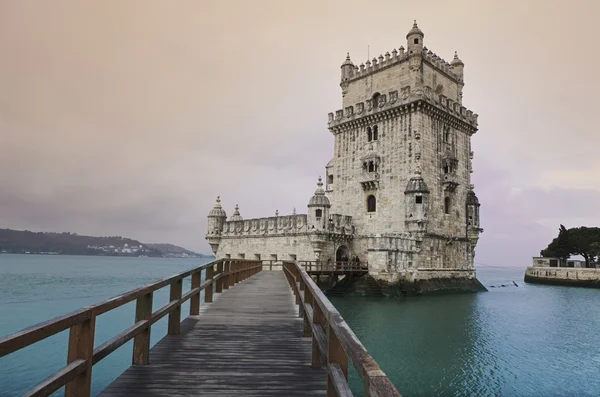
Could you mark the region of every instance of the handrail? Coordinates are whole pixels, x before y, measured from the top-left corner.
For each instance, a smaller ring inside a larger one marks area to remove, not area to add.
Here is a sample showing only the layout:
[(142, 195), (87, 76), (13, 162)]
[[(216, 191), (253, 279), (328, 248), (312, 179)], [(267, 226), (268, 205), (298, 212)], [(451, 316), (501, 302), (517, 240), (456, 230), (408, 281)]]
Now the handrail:
[(296, 302), (299, 306), (299, 315), (304, 318), (304, 337), (312, 337), (312, 358), (311, 367), (320, 368), (325, 364), (327, 371), (327, 396), (353, 396), (347, 384), (348, 374), (348, 362), (350, 358), (354, 366), (365, 383), (365, 396), (372, 397), (401, 397), (399, 392), (378, 365), (333, 305), (325, 296), (303, 267), (298, 263), (284, 262), (283, 267), (285, 275), (296, 298)]
[[(10, 354), (65, 330), (70, 329), (67, 358), (67, 365), (30, 390), (25, 396), (48, 396), (65, 385), (65, 397), (90, 397), (91, 391), (92, 367), (128, 341), (134, 338), (132, 365), (148, 365), (150, 346), (150, 332), (152, 324), (168, 314), (168, 334), (179, 334), (181, 321), (181, 305), (190, 299), (190, 316), (200, 314), (200, 292), (205, 290), (205, 303), (213, 302), (213, 284), (216, 293), (220, 293), (227, 289), (261, 271), (263, 266), (261, 261), (238, 259), (221, 259), (169, 277), (130, 291), (101, 302), (32, 326), (0, 339), (0, 357)], [(95, 322), (97, 316), (129, 303), (136, 299), (135, 324), (94, 349)], [(153, 292), (170, 285), (169, 302), (152, 313)], [(189, 292), (182, 294), (183, 279), (191, 275), (191, 288)], [(201, 272), (205, 270), (205, 281), (201, 283)]]

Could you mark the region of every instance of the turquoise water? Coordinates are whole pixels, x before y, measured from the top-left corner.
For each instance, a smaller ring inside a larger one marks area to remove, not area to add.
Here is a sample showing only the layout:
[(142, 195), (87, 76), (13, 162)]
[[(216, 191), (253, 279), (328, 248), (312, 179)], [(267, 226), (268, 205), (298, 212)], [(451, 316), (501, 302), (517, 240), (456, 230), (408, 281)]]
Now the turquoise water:
[[(600, 396), (600, 289), (532, 285), (522, 282), (524, 270), (484, 267), (477, 270), (478, 277), (490, 291), (485, 293), (397, 299), (338, 298), (331, 300), (360, 339), (404, 397), (457, 396)], [(357, 396), (362, 394), (362, 382), (354, 371), (351, 375), (351, 385)], [(494, 288), (489, 286), (510, 285), (515, 280), (518, 286)]]
[[(487, 286), (516, 282), (520, 287), (490, 288), (490, 292), (478, 294), (386, 299), (347, 298), (331, 299), (358, 336), (405, 397), (426, 396), (600, 396), (600, 290), (523, 284), (523, 269), (478, 268), (478, 277)], [(0, 336), (102, 300), (175, 273), (197, 266), (205, 262), (198, 259), (121, 258), (16, 255), (1, 254), (0, 259)], [(18, 396), (66, 364), (67, 331), (0, 360), (0, 397)], [(131, 364), (131, 341), (94, 367), (93, 390), (94, 396)], [(133, 324), (134, 302), (99, 317), (97, 323), (96, 346)], [(151, 328), (153, 344), (166, 334), (166, 317)], [(155, 294), (154, 308), (161, 306), (168, 302), (168, 287)], [(355, 373), (351, 373), (351, 382), (356, 395), (362, 395), (362, 384)], [(187, 304), (181, 313), (189, 312)]]
[[(114, 257), (13, 255), (1, 254), (0, 259), (0, 336), (5, 336), (21, 329), (111, 297), (157, 280), (198, 266), (209, 261), (204, 259), (133, 258)], [(66, 364), (67, 330), (36, 344), (0, 359), (0, 397), (19, 396)], [(132, 340), (93, 367), (93, 395), (96, 395), (131, 364), (132, 350)], [(135, 301), (97, 317), (95, 340), (96, 347), (135, 323)], [(152, 326), (151, 340), (152, 346), (166, 334), (168, 315)], [(153, 307), (158, 308), (168, 303), (169, 287), (155, 292)], [(189, 304), (182, 306), (182, 314), (189, 313)], [(189, 277), (184, 284), (184, 292), (189, 290)], [(55, 395), (59, 395), (64, 392), (60, 390)]]

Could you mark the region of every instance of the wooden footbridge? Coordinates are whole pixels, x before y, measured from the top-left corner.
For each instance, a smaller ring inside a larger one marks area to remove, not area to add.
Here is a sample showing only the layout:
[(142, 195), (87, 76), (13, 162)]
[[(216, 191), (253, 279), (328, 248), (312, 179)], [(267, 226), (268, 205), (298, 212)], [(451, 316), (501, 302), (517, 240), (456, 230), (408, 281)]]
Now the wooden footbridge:
[[(369, 396), (400, 396), (400, 394), (313, 280), (305, 268), (312, 270), (313, 265), (296, 263), (266, 264), (260, 261), (232, 260), (218, 260), (131, 291), (108, 300), (34, 326), (0, 339), (0, 358), (65, 330), (70, 330), (66, 366), (30, 390), (26, 396), (48, 396), (65, 385), (65, 397), (90, 397), (93, 366), (133, 338), (132, 365), (99, 395), (105, 397), (148, 396), (353, 396), (347, 382), (349, 361), (353, 364), (364, 383), (364, 395)], [(99, 346), (94, 345), (95, 322), (99, 315), (136, 300), (135, 324)], [(150, 335), (153, 324), (168, 314), (168, 333), (154, 347), (150, 348)], [(169, 303), (153, 311), (153, 292), (168, 286), (170, 290)], [(190, 315), (181, 323), (181, 305), (190, 299)], [(345, 274), (365, 271), (361, 266), (348, 265)], [(183, 280), (191, 276), (191, 290), (182, 292)], [(201, 305), (201, 291), (204, 291), (204, 304)], [(330, 269), (326, 271), (337, 272), (342, 269)]]

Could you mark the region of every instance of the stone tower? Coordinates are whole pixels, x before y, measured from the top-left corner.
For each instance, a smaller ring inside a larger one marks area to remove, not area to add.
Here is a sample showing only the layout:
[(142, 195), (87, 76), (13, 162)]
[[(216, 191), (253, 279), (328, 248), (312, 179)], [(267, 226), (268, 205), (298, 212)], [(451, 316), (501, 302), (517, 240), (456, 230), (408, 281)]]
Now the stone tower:
[(355, 65), (348, 54), (341, 67), (342, 109), (329, 114), (328, 128), (334, 137), (334, 156), (326, 168), (326, 190), (330, 200), (332, 213), (351, 216), (355, 227), (353, 250), (361, 259), (369, 262), (370, 273), (381, 279), (389, 279), (474, 278), (474, 249), (481, 231), (479, 224), (479, 203), (470, 184), (471, 162), (471, 137), (477, 130), (477, 115), (462, 106), (464, 65), (456, 53), (451, 64), (424, 47), (424, 34), (415, 23), (406, 36), (406, 46), (367, 61), (359, 66)]

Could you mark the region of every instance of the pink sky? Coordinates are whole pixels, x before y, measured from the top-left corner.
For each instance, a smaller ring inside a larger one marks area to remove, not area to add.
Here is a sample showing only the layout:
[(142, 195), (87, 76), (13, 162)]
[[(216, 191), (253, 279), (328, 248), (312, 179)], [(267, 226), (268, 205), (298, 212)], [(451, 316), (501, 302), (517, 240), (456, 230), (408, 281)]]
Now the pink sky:
[(592, 1), (400, 1), (196, 1), (75, 1), (29, 2), (13, 0), (0, 3), (0, 227), (47, 231), (69, 231), (93, 235), (124, 235), (146, 242), (170, 242), (205, 253), (211, 251), (204, 239), (207, 214), (219, 194), (229, 215), (237, 202), (245, 218), (291, 213), (294, 207), (304, 212), (318, 177), (332, 156), (333, 140), (327, 129), (327, 113), (341, 108), (340, 67), (348, 51), (356, 64), (367, 60), (367, 46), (372, 57), (401, 46), (414, 18), (425, 33), (425, 46), (449, 61), (456, 49), (465, 64), (464, 105), (479, 114), (479, 131), (472, 140), (475, 153), (473, 182), (481, 202), (482, 233), (475, 262), (524, 267), (556, 233), (559, 224), (600, 226), (600, 136), (596, 117), (600, 103), (600, 80), (597, 76), (600, 2)]

